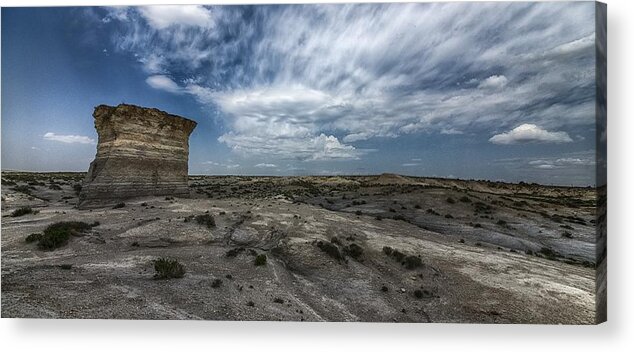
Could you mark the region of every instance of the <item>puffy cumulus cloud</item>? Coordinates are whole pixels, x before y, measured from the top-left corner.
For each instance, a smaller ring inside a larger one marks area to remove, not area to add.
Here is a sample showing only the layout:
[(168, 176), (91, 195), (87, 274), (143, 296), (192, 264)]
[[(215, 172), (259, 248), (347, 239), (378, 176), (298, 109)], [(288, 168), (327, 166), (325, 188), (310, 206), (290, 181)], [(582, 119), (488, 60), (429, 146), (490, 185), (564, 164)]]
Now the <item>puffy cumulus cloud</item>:
[(489, 139), (490, 142), (496, 144), (512, 144), (536, 142), (541, 143), (561, 143), (572, 142), (572, 140), (566, 132), (552, 132), (541, 128), (533, 124), (523, 124), (507, 132), (495, 135)]
[[(540, 141), (571, 141), (565, 132), (546, 131), (595, 123), (594, 7), (592, 3), (490, 3), (329, 4), (314, 5), (196, 7), (164, 20), (150, 19), (147, 8), (129, 8), (124, 16), (109, 16), (115, 49), (134, 54), (145, 71), (151, 74), (172, 77), (174, 85), (164, 79), (156, 85), (174, 93), (184, 92), (192, 95), (211, 110), (219, 110), (229, 131), (219, 139), (238, 152), (258, 154), (264, 152), (305, 160), (358, 158), (364, 153), (353, 146), (357, 142), (379, 138), (397, 138), (405, 134), (428, 133), (458, 134), (465, 131), (486, 140), (491, 129), (533, 123), (548, 130), (512, 131), (492, 138), (491, 142)], [(157, 11), (158, 17), (172, 15), (169, 11)], [(195, 24), (186, 27), (184, 20)]]
[(211, 10), (199, 5), (155, 5), (153, 6), (146, 6), (138, 7), (138, 10), (152, 28), (161, 30), (174, 25), (187, 26), (212, 27), (214, 23), (213, 16)]
[(507, 85), (508, 81), (508, 79), (503, 75), (494, 75), (485, 79), (479, 83), (478, 88), (491, 89), (495, 89), (502, 88)]
[(146, 83), (153, 88), (173, 93), (181, 93), (182, 91), (178, 84), (168, 77), (164, 75), (154, 75), (146, 78)]
[(86, 136), (76, 135), (60, 135), (52, 132), (48, 132), (43, 135), (43, 138), (46, 140), (64, 143), (71, 144), (95, 144), (95, 140), (91, 138)]

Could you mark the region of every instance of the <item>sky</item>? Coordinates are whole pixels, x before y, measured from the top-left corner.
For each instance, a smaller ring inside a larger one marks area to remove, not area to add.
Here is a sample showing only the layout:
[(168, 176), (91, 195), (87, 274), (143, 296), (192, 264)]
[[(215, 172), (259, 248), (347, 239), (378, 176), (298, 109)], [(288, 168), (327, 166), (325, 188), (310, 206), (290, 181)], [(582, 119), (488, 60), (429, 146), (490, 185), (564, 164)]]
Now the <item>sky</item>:
[(406, 175), (581, 186), (595, 185), (596, 143), (605, 139), (605, 132), (597, 132), (595, 70), (595, 2), (491, 3), (446, 3), (288, 5), (2, 8), (1, 166), (3, 170), (55, 171), (86, 171), (96, 152), (97, 136), (91, 115), (96, 105), (125, 103), (158, 108), (199, 122), (190, 139), (189, 174), (294, 175), (342, 175), (397, 173)]

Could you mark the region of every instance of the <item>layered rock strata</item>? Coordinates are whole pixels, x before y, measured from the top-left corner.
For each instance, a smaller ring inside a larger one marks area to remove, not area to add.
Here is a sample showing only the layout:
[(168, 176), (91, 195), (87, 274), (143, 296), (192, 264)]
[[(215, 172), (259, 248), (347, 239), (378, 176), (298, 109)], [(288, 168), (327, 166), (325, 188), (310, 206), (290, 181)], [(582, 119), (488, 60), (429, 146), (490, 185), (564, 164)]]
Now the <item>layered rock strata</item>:
[(90, 166), (79, 196), (79, 207), (83, 208), (109, 205), (130, 198), (144, 196), (188, 196), (188, 170), (189, 136), (198, 123), (194, 121), (153, 108), (146, 108), (125, 104), (121, 104), (115, 107), (103, 105), (95, 107), (93, 115), (98, 137), (97, 154)]

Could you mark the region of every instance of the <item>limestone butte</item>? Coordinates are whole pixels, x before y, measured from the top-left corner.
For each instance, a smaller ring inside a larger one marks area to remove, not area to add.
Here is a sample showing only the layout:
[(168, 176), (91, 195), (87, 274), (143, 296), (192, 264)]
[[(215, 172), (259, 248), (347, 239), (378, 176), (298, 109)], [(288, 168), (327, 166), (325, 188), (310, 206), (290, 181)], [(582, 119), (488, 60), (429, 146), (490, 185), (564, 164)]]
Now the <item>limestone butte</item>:
[(79, 197), (79, 208), (106, 206), (130, 198), (144, 196), (188, 196), (188, 169), (189, 137), (198, 123), (194, 121), (153, 108), (146, 108), (125, 104), (114, 107), (101, 104), (95, 108), (93, 115), (98, 137), (97, 154), (90, 166)]

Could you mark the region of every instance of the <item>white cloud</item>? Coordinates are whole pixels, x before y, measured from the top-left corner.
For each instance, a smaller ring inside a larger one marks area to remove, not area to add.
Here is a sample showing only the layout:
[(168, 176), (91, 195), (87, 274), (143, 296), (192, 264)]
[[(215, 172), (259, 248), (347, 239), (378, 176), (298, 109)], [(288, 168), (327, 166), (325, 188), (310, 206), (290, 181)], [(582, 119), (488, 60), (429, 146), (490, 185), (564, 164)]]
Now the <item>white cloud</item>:
[(523, 124), (510, 131), (495, 135), (488, 140), (495, 144), (512, 144), (536, 142), (543, 143), (561, 143), (572, 142), (572, 140), (566, 132), (551, 132), (541, 128), (534, 124)]
[(153, 88), (173, 93), (180, 93), (182, 92), (181, 88), (178, 84), (168, 77), (164, 75), (154, 75), (146, 78), (146, 83)]
[[(360, 4), (252, 7), (246, 22), (242, 7), (192, 7), (183, 14), (165, 7), (129, 9), (112, 39), (116, 48), (134, 54), (147, 72), (156, 74), (152, 87), (170, 92), (192, 94), (203, 104), (219, 111), (228, 131), (219, 140), (239, 152), (256, 154), (267, 153), (305, 160), (315, 160), (329, 153), (336, 158), (357, 158), (364, 153), (353, 146), (356, 142), (378, 138), (395, 138), (405, 134), (436, 132), (445, 134), (482, 133), (498, 126), (516, 126), (530, 122), (545, 128), (546, 138), (566, 140), (566, 132), (547, 132), (566, 126), (592, 125), (595, 121), (594, 96), (594, 6), (581, 3), (458, 3), (359, 5)], [(333, 138), (335, 147), (320, 153), (322, 135)], [(184, 77), (197, 77), (194, 81), (185, 81)], [(180, 86), (167, 76), (184, 83)], [(494, 136), (492, 142), (505, 138)]]
[(497, 89), (502, 88), (507, 85), (508, 81), (508, 79), (503, 75), (494, 75), (487, 78), (479, 83), (478, 88), (485, 89)]
[(48, 132), (42, 137), (46, 140), (65, 143), (70, 144), (95, 144), (95, 140), (91, 138), (86, 136), (74, 135), (59, 135), (52, 132)]
[(264, 163), (260, 163), (255, 165), (256, 168), (276, 168), (277, 166), (276, 164)]
[(189, 26), (210, 27), (214, 25), (213, 15), (211, 11), (203, 6), (197, 5), (156, 5), (154, 6), (144, 6), (137, 8), (142, 16), (147, 20), (149, 25), (155, 29), (159, 30), (167, 28), (174, 25)]
[(403, 163), (402, 166), (405, 167), (411, 167), (421, 165), (418, 163)]

